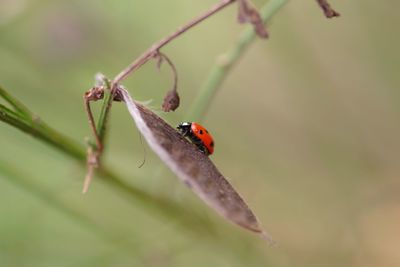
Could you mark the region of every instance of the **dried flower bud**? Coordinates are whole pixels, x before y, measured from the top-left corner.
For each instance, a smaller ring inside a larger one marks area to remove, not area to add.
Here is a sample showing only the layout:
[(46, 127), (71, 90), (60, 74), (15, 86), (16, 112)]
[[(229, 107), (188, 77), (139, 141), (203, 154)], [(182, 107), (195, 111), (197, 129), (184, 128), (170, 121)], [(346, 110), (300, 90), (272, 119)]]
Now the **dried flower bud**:
[(162, 108), (164, 112), (175, 111), (179, 106), (180, 102), (180, 98), (176, 90), (175, 89), (171, 89), (173, 90), (168, 91), (164, 99), (164, 101), (162, 107)]
[(89, 90), (90, 91), (85, 92), (85, 93), (84, 97), (89, 101), (96, 101), (102, 99), (104, 96), (104, 91), (103, 87), (94, 87)]

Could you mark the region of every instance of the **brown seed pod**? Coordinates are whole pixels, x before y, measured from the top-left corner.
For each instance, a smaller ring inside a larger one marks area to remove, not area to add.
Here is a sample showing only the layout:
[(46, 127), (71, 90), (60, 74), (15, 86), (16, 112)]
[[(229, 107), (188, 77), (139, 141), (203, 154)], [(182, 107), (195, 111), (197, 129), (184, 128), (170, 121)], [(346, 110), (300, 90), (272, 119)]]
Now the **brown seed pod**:
[(256, 217), (245, 202), (207, 156), (202, 152), (162, 119), (154, 113), (142, 105), (132, 100), (128, 92), (124, 89), (120, 89), (123, 98), (131, 115), (140, 131), (152, 149), (176, 175), (200, 197), (205, 202), (212, 208), (227, 219), (247, 229), (260, 234), (269, 242), (273, 243), (271, 237), (263, 230)]
[(164, 99), (164, 101), (162, 107), (163, 111), (165, 112), (174, 111), (179, 107), (180, 99), (180, 98), (175, 88), (172, 90), (168, 91)]

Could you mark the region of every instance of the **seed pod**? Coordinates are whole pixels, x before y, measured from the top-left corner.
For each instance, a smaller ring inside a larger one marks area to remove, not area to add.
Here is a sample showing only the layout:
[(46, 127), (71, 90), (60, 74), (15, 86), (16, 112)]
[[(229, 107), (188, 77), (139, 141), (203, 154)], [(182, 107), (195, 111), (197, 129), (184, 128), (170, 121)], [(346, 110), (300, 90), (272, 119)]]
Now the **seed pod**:
[(226, 179), (218, 170), (211, 160), (194, 145), (187, 140), (179, 133), (162, 119), (153, 112), (142, 105), (132, 100), (128, 92), (124, 89), (120, 89), (124, 100), (131, 115), (140, 131), (152, 149), (173, 172), (205, 202), (212, 208), (227, 219), (247, 229), (260, 234), (269, 242), (273, 242), (271, 238), (262, 228), (257, 219), (245, 202)]
[(172, 90), (168, 91), (164, 99), (164, 101), (162, 107), (163, 111), (165, 112), (174, 111), (179, 107), (180, 99), (180, 98), (175, 88)]

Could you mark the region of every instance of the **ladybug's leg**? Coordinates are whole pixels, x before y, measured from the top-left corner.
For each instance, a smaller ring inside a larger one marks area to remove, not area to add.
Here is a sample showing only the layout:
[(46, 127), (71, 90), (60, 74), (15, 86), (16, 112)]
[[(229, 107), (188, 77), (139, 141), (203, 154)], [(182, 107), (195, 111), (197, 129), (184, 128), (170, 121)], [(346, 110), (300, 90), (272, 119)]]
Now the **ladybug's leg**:
[(207, 155), (209, 154), (209, 153), (207, 149), (204, 145), (202, 141), (198, 138), (194, 136), (193, 137), (192, 135), (191, 140), (197, 147), (200, 151)]
[(190, 127), (182, 126), (178, 126), (178, 129), (181, 134), (185, 137), (189, 136), (190, 132)]
[(205, 146), (201, 144), (196, 144), (200, 151), (207, 155), (209, 154), (209, 153)]
[(189, 137), (193, 144), (194, 144), (199, 147), (200, 146), (202, 145), (202, 141), (200, 139), (193, 135), (190, 135)]
[(186, 137), (190, 135), (190, 128), (188, 127), (189, 128), (184, 128), (182, 134)]

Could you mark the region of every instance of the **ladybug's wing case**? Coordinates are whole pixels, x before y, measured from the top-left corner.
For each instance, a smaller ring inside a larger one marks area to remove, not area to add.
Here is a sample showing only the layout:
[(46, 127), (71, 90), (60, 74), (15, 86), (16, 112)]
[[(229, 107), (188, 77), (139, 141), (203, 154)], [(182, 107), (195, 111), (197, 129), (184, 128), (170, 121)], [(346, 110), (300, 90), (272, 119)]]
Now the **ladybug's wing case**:
[(210, 155), (211, 154), (212, 154), (214, 150), (214, 142), (212, 137), (209, 133), (204, 127), (197, 123), (192, 123), (191, 128), (192, 134), (199, 139), (200, 139), (203, 144), (207, 149)]
[(210, 135), (209, 141), (206, 143), (205, 144), (207, 148), (208, 149), (210, 154), (213, 154), (214, 150), (214, 142), (211, 136)]

